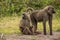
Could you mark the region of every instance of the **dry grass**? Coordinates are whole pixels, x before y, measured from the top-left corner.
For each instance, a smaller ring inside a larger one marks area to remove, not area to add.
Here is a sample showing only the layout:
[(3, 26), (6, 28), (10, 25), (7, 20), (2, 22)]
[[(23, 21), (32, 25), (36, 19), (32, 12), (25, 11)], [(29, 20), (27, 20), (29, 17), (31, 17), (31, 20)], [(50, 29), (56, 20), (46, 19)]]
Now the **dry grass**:
[(1, 18), (0, 21), (0, 33), (8, 33), (6, 34), (11, 33), (15, 33), (19, 32), (19, 26), (18, 28), (19, 22), (20, 19), (17, 17), (3, 17), (5, 18)]

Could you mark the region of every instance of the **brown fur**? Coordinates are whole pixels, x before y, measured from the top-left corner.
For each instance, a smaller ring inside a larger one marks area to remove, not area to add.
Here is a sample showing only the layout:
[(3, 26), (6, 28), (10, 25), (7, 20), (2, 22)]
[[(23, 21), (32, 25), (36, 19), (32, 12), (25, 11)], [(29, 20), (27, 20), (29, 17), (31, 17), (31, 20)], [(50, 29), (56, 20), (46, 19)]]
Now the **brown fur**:
[(25, 13), (24, 13), (21, 18), (20, 23), (20, 29), (23, 34), (32, 34), (32, 27), (30, 25), (30, 21), (29, 14)]
[(32, 11), (32, 13), (30, 15), (32, 23), (34, 30), (33, 32), (36, 32), (37, 28), (37, 22), (43, 22), (43, 26), (44, 30), (43, 28), (45, 36), (46, 34), (46, 23), (47, 19), (49, 22), (50, 34), (51, 36), (52, 34), (52, 17), (55, 12), (54, 8), (50, 5), (48, 6), (47, 6), (44, 8), (40, 10), (36, 10)]

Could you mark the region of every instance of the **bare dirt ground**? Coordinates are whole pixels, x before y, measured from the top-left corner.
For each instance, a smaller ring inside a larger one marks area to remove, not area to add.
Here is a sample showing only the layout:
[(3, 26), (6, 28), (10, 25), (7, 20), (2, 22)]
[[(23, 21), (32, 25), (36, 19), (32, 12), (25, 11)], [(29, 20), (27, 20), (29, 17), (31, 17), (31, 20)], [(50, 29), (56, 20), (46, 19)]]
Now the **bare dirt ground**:
[(43, 33), (35, 35), (23, 35), (13, 34), (5, 35), (6, 39), (9, 40), (60, 40), (60, 32), (53, 32), (53, 35), (49, 35), (49, 32), (47, 35), (43, 35)]

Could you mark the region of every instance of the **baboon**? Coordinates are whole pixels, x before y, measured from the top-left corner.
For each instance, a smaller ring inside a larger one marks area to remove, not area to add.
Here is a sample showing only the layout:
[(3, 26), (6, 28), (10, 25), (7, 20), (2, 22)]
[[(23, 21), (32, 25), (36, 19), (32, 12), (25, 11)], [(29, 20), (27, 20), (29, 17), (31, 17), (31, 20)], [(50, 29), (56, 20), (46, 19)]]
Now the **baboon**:
[(23, 13), (20, 21), (20, 26), (19, 26), (22, 33), (25, 34), (32, 34), (32, 26), (30, 26), (30, 22), (29, 13), (28, 15), (25, 11), (25, 13)]
[(44, 35), (46, 35), (46, 21), (48, 20), (50, 31), (50, 35), (52, 35), (52, 19), (53, 15), (55, 12), (54, 8), (52, 8), (54, 7), (50, 5), (48, 6), (47, 6), (44, 8), (40, 10), (36, 10), (32, 11), (30, 15), (32, 23), (34, 30), (33, 32), (36, 32), (37, 28), (37, 22), (43, 22), (43, 26), (44, 30), (43, 28), (44, 32)]

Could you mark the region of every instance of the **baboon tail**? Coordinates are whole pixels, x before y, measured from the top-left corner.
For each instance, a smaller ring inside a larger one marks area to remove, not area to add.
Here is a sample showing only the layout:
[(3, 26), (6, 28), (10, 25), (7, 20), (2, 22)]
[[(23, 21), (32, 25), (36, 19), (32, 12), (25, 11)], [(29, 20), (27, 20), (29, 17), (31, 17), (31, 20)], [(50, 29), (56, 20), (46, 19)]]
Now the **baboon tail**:
[(29, 7), (27, 8), (27, 12), (35, 10), (33, 8)]

